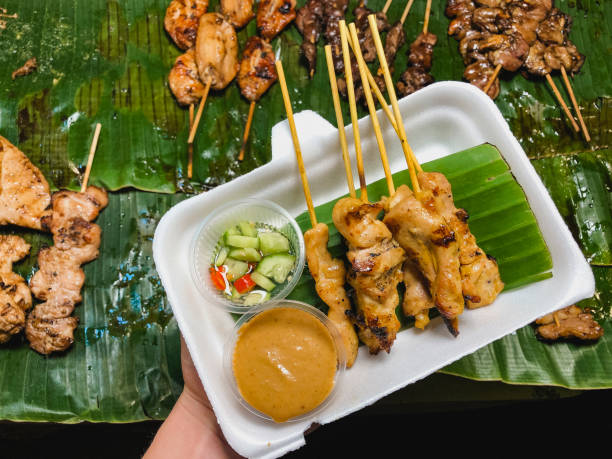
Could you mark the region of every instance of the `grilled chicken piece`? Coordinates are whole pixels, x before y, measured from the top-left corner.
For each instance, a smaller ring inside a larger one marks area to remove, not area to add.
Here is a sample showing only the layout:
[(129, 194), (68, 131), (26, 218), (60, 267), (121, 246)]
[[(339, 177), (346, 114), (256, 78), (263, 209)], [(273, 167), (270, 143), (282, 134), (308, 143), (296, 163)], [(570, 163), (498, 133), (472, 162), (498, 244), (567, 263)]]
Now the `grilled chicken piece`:
[(318, 295), (329, 307), (328, 316), (331, 322), (336, 326), (344, 344), (348, 367), (352, 366), (357, 356), (358, 346), (358, 338), (353, 325), (349, 318), (351, 311), (351, 304), (344, 288), (346, 273), (342, 260), (332, 258), (327, 248), (329, 237), (329, 230), (326, 224), (320, 223), (304, 234), (307, 261), (310, 272), (315, 282), (315, 287)]
[(259, 2), (256, 20), (258, 33), (266, 40), (270, 41), (296, 18), (296, 0), (262, 0)]
[(403, 269), (403, 279), (405, 287), (405, 291), (402, 305), (403, 311), (406, 316), (415, 318), (415, 328), (424, 329), (430, 321), (429, 316), (429, 309), (434, 308), (435, 304), (427, 287), (427, 283), (423, 276), (416, 265), (411, 260), (407, 260), (404, 264)]
[(459, 245), (459, 257), (461, 268), (462, 291), (468, 307), (472, 309), (488, 305), (492, 303), (504, 287), (495, 258), (487, 255), (477, 244), (475, 238), (470, 231), (467, 223), (468, 215), (465, 210), (456, 208), (454, 202), (450, 183), (443, 174), (434, 172), (430, 173), (423, 172), (418, 175), (419, 183), (423, 189), (431, 192), (431, 203), (438, 214), (441, 215), (454, 233)]
[(194, 49), (190, 49), (185, 54), (181, 55), (176, 59), (175, 63), (170, 72), (168, 78), (169, 86), (173, 93), (179, 104), (184, 105), (196, 104), (204, 96), (205, 88), (200, 79), (197, 65), (195, 59), (195, 53)]
[(573, 75), (579, 72), (585, 60), (585, 56), (579, 52), (574, 44), (567, 40), (564, 45), (551, 45), (547, 46), (544, 52), (544, 59), (547, 66), (555, 70), (560, 70), (562, 65), (567, 71)]
[(23, 153), (6, 139), (0, 135), (0, 225), (11, 224), (41, 230), (41, 219), (49, 213), (48, 208), (51, 201), (48, 183), (39, 169), (35, 167)]
[(513, 0), (474, 0), (477, 5), (482, 6), (493, 8), (505, 8), (508, 3)]
[(521, 4), (510, 6), (510, 18), (501, 23), (505, 33), (518, 34), (531, 46), (537, 38), (536, 30), (539, 24), (539, 21), (533, 18), (529, 13), (529, 6), (523, 3)]
[(101, 228), (92, 222), (109, 202), (105, 190), (94, 187), (88, 187), (85, 193), (62, 191), (55, 193), (52, 198), (53, 213), (42, 222), (53, 234), (54, 246), (42, 249), (38, 255), (39, 269), (30, 280), (30, 287), (34, 295), (45, 302), (36, 306), (26, 320), (26, 336), (32, 348), (43, 355), (66, 350), (74, 341), (74, 331), (79, 321), (71, 315), (76, 304), (82, 301), (81, 291), (85, 278), (81, 265), (97, 258), (101, 236)]
[(308, 0), (304, 6), (298, 10), (296, 18), (296, 25), (303, 37), (303, 41), (301, 49), (308, 64), (309, 74), (312, 79), (316, 68), (317, 49), (316, 44), (319, 39), (324, 26), (323, 7), (322, 0)]
[(167, 9), (164, 21), (164, 26), (166, 30), (178, 47), (184, 50), (191, 48), (195, 45), (198, 28), (198, 23), (202, 15), (206, 13), (209, 1), (207, 0), (172, 0)]
[(421, 67), (410, 66), (402, 73), (397, 83), (397, 89), (399, 94), (403, 97), (413, 93), (422, 88), (433, 83), (435, 79)]
[(346, 240), (348, 245), (347, 257), (351, 266), (346, 279), (355, 290), (356, 298), (356, 314), (352, 314), (353, 320), (359, 330), (359, 337), (368, 346), (370, 353), (377, 354), (381, 349), (389, 352), (401, 325), (395, 314), (395, 309), (399, 301), (397, 286), (401, 279), (401, 268), (404, 258), (404, 252), (393, 238), (389, 230), (377, 217), (384, 207), (380, 203), (372, 204), (353, 198), (343, 198), (335, 204), (332, 214), (334, 225)]
[(482, 40), (479, 45), (480, 50), (485, 51), (489, 51), (488, 56), (489, 62), (494, 66), (501, 65), (503, 69), (512, 72), (518, 70), (523, 64), (529, 52), (529, 46), (525, 40), (519, 35), (497, 34), (490, 35)]
[(599, 339), (604, 333), (604, 329), (595, 321), (591, 312), (587, 309), (583, 310), (575, 305), (571, 305), (558, 311), (546, 315), (536, 320), (537, 327), (536, 332), (539, 338), (549, 341), (554, 341), (560, 339), (576, 339), (588, 341), (594, 341)]
[(432, 65), (433, 49), (437, 42), (437, 37), (435, 34), (429, 33), (420, 33), (415, 41), (411, 44), (408, 56), (408, 60), (412, 66), (417, 66), (422, 67), (425, 71), (429, 71)]
[[(323, 3), (324, 10), (323, 11), (325, 24), (324, 31), (325, 40), (331, 47), (334, 66), (336, 73), (344, 73), (344, 63), (343, 59), (339, 25), (339, 21), (344, 19), (345, 13), (348, 6), (348, 0), (328, 0)], [(355, 78), (355, 73), (353, 73), (353, 77)]]
[(274, 83), (278, 78), (275, 66), (275, 59), (274, 52), (270, 44), (266, 42), (257, 36), (252, 36), (248, 40), (245, 46), (237, 78), (238, 85), (243, 96), (250, 101), (257, 101)]
[(470, 28), (464, 35), (459, 44), (459, 52), (463, 59), (465, 65), (469, 65), (475, 61), (486, 60), (482, 50), (480, 48), (482, 41), (487, 38), (490, 34), (486, 32), (481, 32)]
[(201, 81), (206, 84), (210, 79), (212, 88), (216, 90), (223, 90), (234, 78), (238, 70), (238, 42), (236, 32), (233, 26), (225, 20), (223, 16), (217, 13), (207, 13), (200, 18), (195, 51), (195, 57)]
[(384, 50), (386, 59), (390, 69), (392, 68), (398, 51), (404, 44), (406, 41), (406, 35), (402, 23), (398, 21), (394, 25), (389, 28), (385, 41)]
[(445, 12), (446, 16), (450, 17), (454, 17), (462, 15), (468, 13), (472, 11), (476, 8), (475, 3), (471, 0), (448, 0), (445, 8)]
[(536, 40), (534, 44), (530, 48), (528, 55), (525, 61), (524, 66), (528, 73), (540, 77), (542, 77), (550, 73), (552, 69), (547, 63), (544, 56), (547, 47), (540, 41)]
[(501, 8), (497, 8), (481, 7), (474, 10), (472, 16), (472, 23), (474, 26), (482, 31), (493, 33), (498, 33), (500, 30), (500, 23), (509, 18), (508, 12)]
[[(494, 73), (494, 67), (486, 60), (479, 60), (467, 66), (464, 72), (464, 78), (469, 82), (484, 91), (484, 89)], [(491, 99), (495, 99), (499, 95), (500, 87), (499, 78), (496, 78), (492, 85), (490, 87), (487, 93)]]
[(13, 264), (23, 258), (29, 253), (30, 247), (21, 237), (10, 235), (0, 235), (0, 344), (7, 342), (15, 335), (23, 330), (25, 323), (25, 312), (32, 306), (32, 300), (30, 291), (24, 279), (13, 271)]
[(570, 31), (572, 23), (572, 19), (567, 15), (556, 8), (554, 8), (548, 17), (541, 22), (539, 24), (536, 31), (539, 40), (546, 44), (553, 44), (562, 45), (565, 41)]
[(359, 41), (361, 48), (363, 57), (366, 62), (371, 62), (375, 60), (377, 55), (373, 37), (370, 27), (369, 28), (368, 15), (375, 14), (376, 21), (379, 32), (381, 33), (388, 30), (390, 26), (385, 13), (381, 11), (375, 12), (365, 7), (363, 0), (353, 11), (355, 19), (355, 24), (359, 37)]
[(449, 25), (448, 34), (452, 36), (457, 40), (462, 40), (465, 36), (467, 32), (471, 30), (472, 24), (472, 12), (466, 12), (466, 13), (459, 15), (452, 20)]
[(220, 0), (220, 7), (221, 15), (222, 13), (237, 30), (247, 25), (255, 16), (253, 9), (253, 0)]
[(458, 317), (463, 312), (464, 306), (461, 283), (459, 255), (459, 247), (454, 234), (441, 217), (427, 207), (427, 201), (420, 202), (406, 185), (401, 185), (396, 191), (395, 195), (386, 201), (387, 212), (383, 220), (401, 246), (406, 252), (407, 258), (416, 264), (426, 280), (436, 307), (442, 316), (449, 330), (454, 336), (458, 335)]

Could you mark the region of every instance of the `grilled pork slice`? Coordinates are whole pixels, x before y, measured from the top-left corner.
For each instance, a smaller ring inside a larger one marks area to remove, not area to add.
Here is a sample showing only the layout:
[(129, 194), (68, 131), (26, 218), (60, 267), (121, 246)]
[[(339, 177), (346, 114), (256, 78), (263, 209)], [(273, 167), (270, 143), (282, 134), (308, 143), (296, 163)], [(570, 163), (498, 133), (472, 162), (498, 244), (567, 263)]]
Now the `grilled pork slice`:
[(429, 309), (436, 307), (427, 285), (427, 283), (414, 261), (408, 260), (404, 263), (403, 270), (403, 280), (405, 287), (405, 291), (402, 305), (403, 311), (406, 316), (415, 318), (415, 328), (424, 329), (429, 322)]
[(421, 172), (418, 177), (422, 189), (427, 190), (431, 193), (431, 205), (445, 220), (455, 234), (459, 245), (459, 258), (461, 266), (462, 290), (468, 306), (471, 309), (491, 304), (505, 286), (501, 280), (497, 263), (493, 257), (489, 256), (477, 245), (475, 237), (470, 231), (467, 223), (468, 215), (465, 210), (456, 208), (454, 202), (450, 183), (443, 174), (434, 172)]
[(577, 339), (587, 341), (594, 341), (599, 339), (604, 333), (604, 329), (595, 321), (591, 312), (587, 309), (584, 310), (574, 305), (572, 305), (544, 316), (535, 321), (538, 326), (536, 331), (539, 338), (548, 341), (554, 341), (560, 339)]
[(354, 198), (344, 198), (337, 202), (332, 213), (334, 225), (346, 240), (348, 245), (347, 257), (351, 265), (346, 279), (355, 290), (356, 302), (356, 314), (353, 314), (353, 320), (359, 330), (359, 337), (368, 347), (371, 353), (375, 354), (382, 350), (389, 352), (401, 325), (395, 314), (395, 309), (399, 301), (397, 286), (401, 279), (401, 266), (404, 260), (404, 251), (393, 238), (391, 232), (377, 217), (383, 208), (382, 203), (370, 204)]
[(23, 153), (6, 139), (0, 135), (0, 225), (11, 224), (41, 230), (41, 219), (49, 213), (50, 195), (48, 183), (39, 169), (35, 167)]
[(25, 323), (25, 311), (31, 307), (32, 301), (30, 291), (24, 279), (13, 271), (13, 263), (18, 261), (25, 257), (29, 252), (30, 246), (20, 237), (12, 235), (0, 235), (0, 344), (9, 341), (12, 337), (23, 330)]
[(358, 348), (358, 338), (353, 325), (349, 318), (351, 311), (351, 304), (344, 288), (346, 273), (342, 260), (332, 258), (327, 248), (329, 237), (329, 230), (326, 224), (320, 223), (304, 234), (307, 261), (310, 272), (315, 281), (315, 286), (318, 296), (329, 306), (328, 317), (338, 330), (344, 344), (347, 360), (347, 367), (351, 367), (356, 359)]
[(455, 337), (458, 333), (458, 318), (464, 308), (464, 300), (462, 295), (458, 244), (453, 233), (438, 214), (427, 209), (414, 195), (406, 185), (401, 185), (396, 191), (395, 195), (385, 202), (388, 209), (383, 221), (391, 231), (394, 237), (406, 252), (408, 258), (416, 264), (426, 280), (436, 307), (442, 316), (449, 330)]

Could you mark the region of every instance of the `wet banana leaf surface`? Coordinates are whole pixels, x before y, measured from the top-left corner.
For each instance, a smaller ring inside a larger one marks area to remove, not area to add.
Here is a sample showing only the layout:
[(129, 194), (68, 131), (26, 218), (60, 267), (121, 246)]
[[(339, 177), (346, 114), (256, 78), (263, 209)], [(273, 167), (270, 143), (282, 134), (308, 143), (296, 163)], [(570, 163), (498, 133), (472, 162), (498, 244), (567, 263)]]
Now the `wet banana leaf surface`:
[[(31, 351), (22, 337), (0, 348), (0, 418), (24, 421), (80, 422), (85, 421), (127, 422), (166, 417), (181, 389), (178, 331), (152, 261), (151, 242), (156, 223), (167, 209), (188, 195), (225, 182), (268, 162), (271, 157), (271, 127), (286, 117), (278, 84), (258, 101), (244, 162), (237, 159), (249, 106), (234, 84), (209, 96), (194, 147), (194, 180), (186, 179), (188, 111), (177, 104), (167, 85), (167, 73), (180, 52), (162, 28), (168, 0), (5, 0), (0, 15), (0, 133), (21, 148), (56, 188), (78, 188), (96, 121), (103, 125), (90, 182), (112, 190), (110, 205), (98, 218), (103, 230), (101, 258), (85, 266), (84, 302), (74, 312), (81, 319), (74, 346), (64, 354), (45, 358)], [(556, 6), (574, 17), (570, 38), (587, 57), (585, 66), (571, 81), (593, 140), (588, 144), (571, 128), (546, 82), (529, 80), (520, 75), (501, 74), (501, 91), (496, 103), (533, 163), (593, 268), (597, 284), (596, 295), (580, 304), (594, 309), (606, 332), (598, 343), (584, 346), (571, 343), (546, 344), (536, 340), (532, 327), (526, 327), (451, 365), (444, 371), (474, 379), (583, 388), (612, 387), (611, 319), (612, 283), (612, 158), (611, 143), (612, 121), (612, 3), (592, 0), (556, 0)], [(293, 24), (271, 43), (284, 64), (295, 112), (311, 108), (335, 124), (323, 49), (319, 47), (317, 71), (311, 80), (298, 50), (303, 39)], [(464, 68), (455, 40), (445, 34), (450, 20), (444, 16), (445, 0), (433, 0), (429, 29), (439, 36), (432, 72), (436, 80), (461, 80)], [(464, 177), (450, 177), (459, 204), (470, 210), (472, 228), (485, 249), (503, 259), (506, 250), (498, 234), (489, 233), (484, 223), (499, 224), (478, 216), (480, 203), (463, 192), (478, 179), (467, 165)], [(541, 248), (538, 266), (499, 262), (509, 288), (547, 276), (546, 254)], [(52, 242), (48, 235), (6, 226), (0, 232), (22, 235), (32, 246), (31, 256), (15, 267), (27, 279), (35, 272), (37, 249)], [(425, 2), (416, 1), (404, 25), (410, 43), (422, 29)], [(39, 66), (32, 74), (12, 80), (11, 73), (34, 56)], [(311, 303), (319, 302), (306, 274), (294, 295), (311, 295)], [(396, 80), (406, 66), (408, 43), (399, 52), (394, 71)], [(406, 2), (394, 0), (388, 14), (392, 23), (399, 19)], [(241, 46), (256, 30), (254, 21), (238, 34)], [(530, 232), (521, 235), (537, 245), (540, 233), (532, 226)], [(368, 0), (368, 7), (380, 11), (385, 0)], [(351, 21), (356, 0), (351, 0), (346, 20)], [(569, 103), (560, 77), (552, 77)], [(342, 249), (338, 235), (331, 239), (337, 251)], [(218, 10), (218, 1), (210, 2), (209, 11)]]

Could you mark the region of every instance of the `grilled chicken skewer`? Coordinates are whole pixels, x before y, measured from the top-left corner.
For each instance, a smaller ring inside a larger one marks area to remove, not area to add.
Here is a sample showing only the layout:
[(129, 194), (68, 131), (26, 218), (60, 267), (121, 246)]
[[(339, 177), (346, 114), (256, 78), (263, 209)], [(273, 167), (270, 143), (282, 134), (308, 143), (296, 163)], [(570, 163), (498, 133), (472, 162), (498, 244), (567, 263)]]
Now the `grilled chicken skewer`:
[(220, 11), (236, 29), (240, 29), (246, 26), (255, 16), (253, 9), (253, 0), (220, 0)]
[(25, 326), (26, 312), (32, 305), (31, 293), (24, 279), (13, 271), (13, 264), (23, 258), (29, 253), (30, 247), (21, 237), (12, 235), (0, 235), (0, 344), (6, 343), (15, 335), (21, 332)]
[(209, 0), (172, 0), (166, 11), (164, 22), (164, 26), (169, 35), (180, 49), (185, 50), (192, 49), (195, 45), (200, 17), (207, 11)]

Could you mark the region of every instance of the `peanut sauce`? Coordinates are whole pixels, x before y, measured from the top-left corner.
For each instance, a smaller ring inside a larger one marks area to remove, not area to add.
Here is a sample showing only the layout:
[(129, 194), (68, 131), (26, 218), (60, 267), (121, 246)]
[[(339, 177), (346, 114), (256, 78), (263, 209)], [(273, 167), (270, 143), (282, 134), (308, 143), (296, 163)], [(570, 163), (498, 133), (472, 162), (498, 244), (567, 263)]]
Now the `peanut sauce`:
[(243, 398), (254, 408), (280, 423), (309, 412), (321, 404), (333, 389), (336, 370), (337, 356), (335, 345), (332, 337), (325, 325), (309, 313), (293, 308), (274, 308), (260, 313), (240, 328), (233, 356), (233, 370), (238, 388)]

